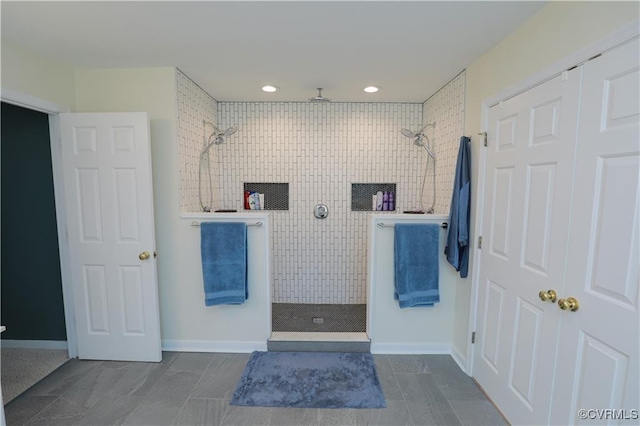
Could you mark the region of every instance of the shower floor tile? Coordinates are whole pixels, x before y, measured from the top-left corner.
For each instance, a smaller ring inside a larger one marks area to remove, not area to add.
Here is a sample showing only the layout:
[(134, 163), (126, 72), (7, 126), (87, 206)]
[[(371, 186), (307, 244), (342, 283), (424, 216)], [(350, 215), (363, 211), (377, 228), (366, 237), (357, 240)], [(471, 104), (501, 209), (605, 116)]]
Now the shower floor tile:
[(359, 333), (366, 332), (366, 304), (304, 304), (272, 303), (272, 331), (277, 332), (338, 332), (347, 333), (352, 332)]

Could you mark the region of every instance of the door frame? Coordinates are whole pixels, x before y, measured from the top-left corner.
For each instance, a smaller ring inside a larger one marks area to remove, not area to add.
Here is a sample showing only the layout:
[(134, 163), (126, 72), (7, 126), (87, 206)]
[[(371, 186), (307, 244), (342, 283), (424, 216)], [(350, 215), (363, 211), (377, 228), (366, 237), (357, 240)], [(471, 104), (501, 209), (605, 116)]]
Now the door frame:
[(51, 155), (58, 242), (62, 287), (63, 302), (68, 351), (69, 357), (74, 358), (78, 356), (77, 338), (73, 292), (71, 277), (70, 250), (67, 235), (67, 213), (65, 207), (65, 199), (60, 128), (59, 121), (59, 114), (70, 112), (69, 107), (50, 102), (27, 94), (9, 89), (2, 88), (0, 92), (0, 100), (6, 103), (48, 114), (49, 124)]
[[(640, 21), (635, 21), (614, 31), (607, 36), (575, 52), (520, 81), (483, 100), (481, 104), (481, 120), (480, 127), (483, 133), (488, 131), (488, 123), (489, 109), (503, 101), (513, 97), (556, 77), (572, 67), (577, 66), (640, 35)], [(486, 164), (487, 148), (478, 145), (479, 162), (476, 178), (477, 188), (474, 192), (475, 198), (474, 207), (476, 213), (474, 223), (475, 232), (473, 234), (476, 239), (483, 234), (482, 224), (485, 204), (484, 199), (484, 188), (486, 176)], [(476, 331), (480, 320), (478, 316), (478, 302), (480, 266), (480, 251), (474, 239), (472, 246), (472, 259), (474, 259), (472, 267), (470, 309), (468, 335)], [(473, 365), (475, 345), (470, 343), (467, 347), (466, 360), (466, 369), (469, 376), (474, 377)]]

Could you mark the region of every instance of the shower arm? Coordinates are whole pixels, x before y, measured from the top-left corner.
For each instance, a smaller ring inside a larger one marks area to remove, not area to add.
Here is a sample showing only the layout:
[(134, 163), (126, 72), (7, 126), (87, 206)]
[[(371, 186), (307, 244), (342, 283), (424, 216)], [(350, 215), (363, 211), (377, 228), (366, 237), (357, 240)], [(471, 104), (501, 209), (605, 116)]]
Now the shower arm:
[(214, 133), (216, 132), (220, 132), (220, 130), (214, 123), (209, 121), (203, 120), (203, 130), (207, 131), (206, 130), (206, 126), (209, 125), (214, 128)]
[(207, 133), (206, 132), (206, 126), (209, 125), (213, 128), (213, 132), (207, 137), (207, 146), (205, 150), (209, 148), (210, 148), (211, 142), (211, 138), (214, 137), (218, 138), (219, 137), (225, 133), (213, 123), (205, 120), (203, 120), (203, 130), (206, 138)]

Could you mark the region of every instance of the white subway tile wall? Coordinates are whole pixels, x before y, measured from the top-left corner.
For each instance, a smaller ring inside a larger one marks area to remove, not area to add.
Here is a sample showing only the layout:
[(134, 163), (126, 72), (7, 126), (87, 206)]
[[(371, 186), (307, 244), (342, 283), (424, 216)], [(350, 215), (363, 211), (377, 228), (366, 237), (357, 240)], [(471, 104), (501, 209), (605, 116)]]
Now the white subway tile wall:
[[(198, 189), (199, 157), (205, 143), (205, 129), (208, 136), (213, 130), (209, 124), (203, 129), (203, 120), (213, 123), (217, 123), (217, 102), (181, 71), (176, 70), (177, 104), (177, 138), (180, 158), (181, 212), (202, 212), (199, 200)], [(211, 168), (208, 160), (203, 165), (203, 197), (206, 204), (210, 204), (213, 198), (213, 211), (216, 202), (221, 196), (217, 193), (219, 186), (215, 181), (218, 177), (217, 162), (211, 160)], [(208, 175), (211, 170), (214, 184), (214, 193), (210, 194), (208, 179)], [(215, 151), (214, 146), (210, 151)]]
[[(178, 70), (178, 134), (181, 162), (182, 199), (181, 212), (201, 212), (198, 197), (198, 158), (204, 143), (202, 120), (217, 122), (222, 129), (236, 125), (240, 129), (221, 145), (214, 145), (210, 150), (211, 171), (214, 175), (213, 210), (218, 208), (243, 210), (243, 182), (289, 182), (289, 211), (272, 211), (274, 234), (273, 248), (274, 274), (273, 303), (329, 303), (352, 304), (366, 303), (367, 255), (367, 212), (351, 212), (351, 183), (397, 183), (396, 213), (420, 208), (420, 192), (426, 159), (425, 152), (399, 133), (402, 127), (417, 131), (422, 124), (436, 121), (436, 128), (426, 130), (434, 145), (438, 161), (436, 173), (437, 186), (435, 212), (448, 214), (458, 148), (464, 120), (465, 72), (461, 73), (423, 104), (393, 103), (335, 103), (320, 105), (296, 102), (217, 102)], [(328, 219), (316, 219), (313, 215), (313, 207), (321, 202), (329, 207)], [(429, 178), (424, 193), (424, 207), (428, 208), (433, 197)]]
[[(463, 71), (431, 97), (423, 105), (424, 123), (436, 122), (435, 129), (427, 128), (426, 132), (435, 150), (434, 154), (437, 160), (436, 171), (436, 200), (434, 209), (436, 214), (449, 214), (452, 191), (460, 139), (463, 135), (464, 127), (465, 86), (466, 72)], [(427, 176), (424, 204), (426, 208), (431, 205), (433, 199), (432, 190), (433, 177), (431, 168)]]
[[(367, 212), (350, 211), (351, 183), (397, 182), (397, 211), (416, 208), (421, 172), (422, 154), (412, 142), (400, 134), (401, 127), (418, 129), (422, 120), (422, 104), (378, 103), (337, 103), (322, 105), (303, 103), (286, 103), (218, 102), (218, 116), (221, 128), (237, 125), (240, 130), (216, 150), (220, 173), (221, 208), (243, 208), (243, 182), (289, 182), (289, 211), (273, 211), (274, 227), (274, 282), (273, 303), (366, 303)], [(319, 203), (327, 204), (329, 211), (328, 219), (316, 219), (313, 215), (314, 206)]]

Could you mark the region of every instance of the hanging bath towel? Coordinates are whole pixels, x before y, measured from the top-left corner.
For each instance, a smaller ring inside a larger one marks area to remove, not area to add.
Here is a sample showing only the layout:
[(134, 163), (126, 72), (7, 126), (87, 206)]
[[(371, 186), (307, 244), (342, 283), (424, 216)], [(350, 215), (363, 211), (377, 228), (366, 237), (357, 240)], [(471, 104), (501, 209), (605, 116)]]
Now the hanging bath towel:
[(404, 308), (420, 306), (432, 306), (439, 301), (439, 241), (440, 225), (436, 224), (395, 224), (394, 249), (395, 286), (394, 299), (398, 300), (400, 308)]
[(444, 252), (448, 261), (460, 274), (461, 278), (466, 278), (468, 274), (469, 242), (470, 204), (471, 185), (470, 178), (470, 166), (471, 162), (469, 145), (470, 139), (464, 136), (460, 140), (460, 144), (457, 161), (452, 199), (450, 209), (447, 242)]
[(248, 298), (247, 277), (247, 240), (246, 223), (225, 223), (201, 222), (201, 251), (205, 297), (205, 306), (228, 304), (241, 304)]

